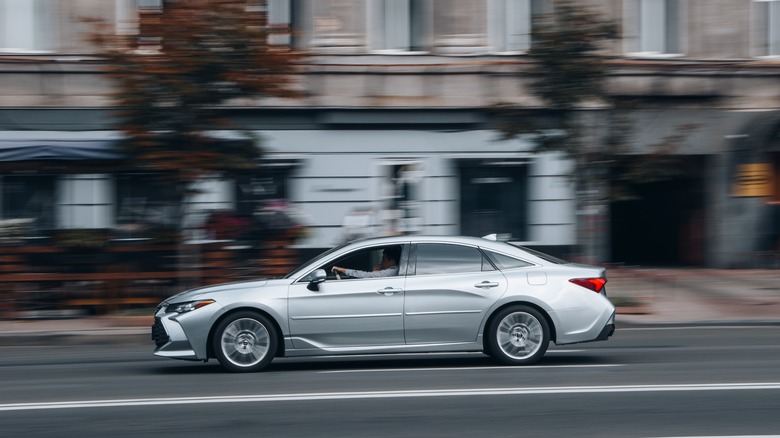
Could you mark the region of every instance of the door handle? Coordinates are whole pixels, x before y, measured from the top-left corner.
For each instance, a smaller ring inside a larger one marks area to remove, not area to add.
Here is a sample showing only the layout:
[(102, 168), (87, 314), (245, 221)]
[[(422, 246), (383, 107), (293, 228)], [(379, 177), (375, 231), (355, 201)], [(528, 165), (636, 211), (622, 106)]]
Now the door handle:
[(492, 282), (484, 281), (480, 283), (473, 286), (483, 289), (487, 289), (500, 286), (498, 285), (500, 284), (496, 282)]
[(377, 291), (378, 294), (383, 294), (387, 296), (403, 292), (403, 289), (390, 287), (386, 287), (386, 288), (378, 290)]

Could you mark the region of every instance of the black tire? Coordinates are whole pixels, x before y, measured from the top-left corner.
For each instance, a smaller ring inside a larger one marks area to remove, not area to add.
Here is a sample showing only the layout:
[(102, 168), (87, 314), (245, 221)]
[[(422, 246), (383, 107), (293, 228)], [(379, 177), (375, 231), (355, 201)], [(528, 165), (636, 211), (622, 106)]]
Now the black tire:
[(232, 372), (254, 372), (262, 370), (270, 364), (277, 352), (278, 336), (275, 327), (265, 316), (249, 311), (242, 311), (228, 316), (217, 325), (212, 338), (212, 346), (215, 357), (223, 368)]
[(550, 341), (550, 329), (547, 321), (540, 312), (531, 307), (523, 305), (515, 305), (500, 310), (491, 320), (486, 330), (487, 342), (487, 353), (497, 360), (508, 365), (530, 365), (541, 359), (546, 352)]

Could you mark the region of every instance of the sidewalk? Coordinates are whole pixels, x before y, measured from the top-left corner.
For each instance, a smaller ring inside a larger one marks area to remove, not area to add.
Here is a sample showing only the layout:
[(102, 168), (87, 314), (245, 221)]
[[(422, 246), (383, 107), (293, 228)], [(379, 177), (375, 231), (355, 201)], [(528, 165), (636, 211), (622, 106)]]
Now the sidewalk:
[(145, 317), (131, 316), (118, 316), (84, 317), (57, 319), (6, 319), (0, 320), (0, 346), (63, 345), (84, 345), (128, 343), (145, 344), (152, 344), (150, 332), (154, 316)]
[(632, 301), (639, 306), (618, 308), (618, 323), (639, 324), (710, 324), (761, 323), (780, 324), (780, 270), (726, 270), (706, 269), (614, 268), (608, 270), (607, 294), (619, 305), (621, 301)]
[[(631, 268), (621, 267), (608, 270), (607, 294), (618, 306), (617, 327), (628, 325), (635, 326), (737, 324), (780, 324), (780, 270), (731, 270)], [(64, 345), (126, 343), (150, 343), (150, 329), (153, 315), (143, 316), (111, 316), (58, 319), (0, 320), (0, 346), (19, 345)], [(621, 306), (629, 302), (632, 306)]]

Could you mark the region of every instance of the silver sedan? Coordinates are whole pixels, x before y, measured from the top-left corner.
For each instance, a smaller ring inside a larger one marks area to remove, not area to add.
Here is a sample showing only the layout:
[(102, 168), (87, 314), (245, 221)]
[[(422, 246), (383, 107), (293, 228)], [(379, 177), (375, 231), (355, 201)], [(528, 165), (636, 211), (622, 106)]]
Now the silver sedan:
[[(569, 263), (538, 252), (497, 241), (474, 237), (400, 236), (355, 241), (327, 251), (280, 279), (265, 279), (197, 288), (168, 298), (158, 306), (152, 330), (156, 356), (205, 361), (215, 357), (226, 370), (237, 372), (257, 371), (267, 367), (274, 357), (377, 353), (446, 352), (485, 352), (504, 364), (523, 365), (535, 363), (544, 355), (551, 341), (559, 345), (606, 340), (614, 333), (615, 309), (605, 295), (606, 272), (604, 268)], [(382, 264), (394, 266), (387, 275), (364, 275), (358, 279), (347, 275), (369, 271)], [(388, 253), (397, 259), (387, 263)]]

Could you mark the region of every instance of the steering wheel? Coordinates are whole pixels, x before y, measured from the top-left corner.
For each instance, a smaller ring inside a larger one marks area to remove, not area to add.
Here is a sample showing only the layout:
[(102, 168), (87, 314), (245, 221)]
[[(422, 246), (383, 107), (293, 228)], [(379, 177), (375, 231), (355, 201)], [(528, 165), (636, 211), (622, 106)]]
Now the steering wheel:
[(337, 280), (341, 280), (341, 275), (340, 277), (339, 271), (338, 271), (334, 268), (336, 267), (332, 268), (332, 272), (334, 273)]

